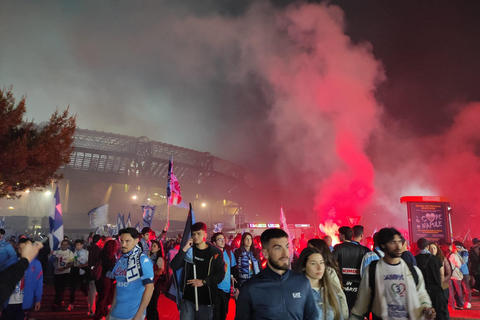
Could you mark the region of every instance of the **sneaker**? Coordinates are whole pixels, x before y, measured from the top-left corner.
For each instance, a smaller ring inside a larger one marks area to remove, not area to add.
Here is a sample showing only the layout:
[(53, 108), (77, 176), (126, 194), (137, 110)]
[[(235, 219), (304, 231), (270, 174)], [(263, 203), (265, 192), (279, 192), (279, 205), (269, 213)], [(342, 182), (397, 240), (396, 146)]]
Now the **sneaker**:
[(69, 304), (69, 306), (64, 310), (68, 311), (72, 311), (74, 309), (74, 305), (73, 304)]
[(476, 293), (479, 293), (479, 290), (475, 288), (472, 288), (472, 291)]
[(471, 309), (471, 307), (472, 307), (470, 302), (467, 302), (466, 304), (465, 302), (464, 309)]
[(462, 310), (464, 308), (457, 306), (455, 306), (454, 309), (458, 310)]

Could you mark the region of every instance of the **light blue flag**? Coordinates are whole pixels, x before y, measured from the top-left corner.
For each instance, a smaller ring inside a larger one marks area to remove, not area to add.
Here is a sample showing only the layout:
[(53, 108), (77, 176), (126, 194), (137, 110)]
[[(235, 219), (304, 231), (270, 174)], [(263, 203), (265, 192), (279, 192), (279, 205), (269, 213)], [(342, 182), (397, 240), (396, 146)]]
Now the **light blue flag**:
[(127, 220), (124, 227), (126, 228), (130, 228), (132, 226), (131, 223), (131, 214), (129, 213)]
[(2, 220), (0, 222), (0, 228), (3, 229), (5, 228), (5, 215)]
[(152, 222), (155, 211), (156, 206), (144, 205), (142, 205), (143, 217), (143, 227), (150, 227)]
[(137, 224), (133, 227), (139, 232), (140, 232), (140, 228), (139, 223), (138, 221)]
[(50, 231), (50, 246), (53, 251), (58, 250), (60, 246), (61, 241), (63, 240), (64, 234), (63, 222), (61, 205), (58, 184), (56, 190), (53, 200), (53, 207), (51, 211), (49, 219)]
[(88, 216), (90, 221), (90, 228), (92, 229), (100, 227), (102, 227), (108, 224), (108, 204), (104, 204), (91, 210), (88, 212)]
[(118, 214), (117, 217), (117, 235), (120, 230), (125, 228), (124, 214), (122, 217), (119, 212)]

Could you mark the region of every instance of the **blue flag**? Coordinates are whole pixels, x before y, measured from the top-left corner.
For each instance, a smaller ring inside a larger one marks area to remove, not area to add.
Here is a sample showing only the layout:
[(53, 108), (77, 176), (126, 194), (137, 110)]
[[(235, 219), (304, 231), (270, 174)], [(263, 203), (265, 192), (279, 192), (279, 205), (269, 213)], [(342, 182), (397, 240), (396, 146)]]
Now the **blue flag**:
[(137, 224), (133, 227), (139, 232), (140, 232), (140, 228), (139, 223), (138, 221)]
[(131, 223), (131, 214), (129, 213), (127, 220), (124, 226), (126, 228), (130, 228), (132, 226)]
[(58, 250), (60, 246), (61, 241), (63, 240), (64, 234), (63, 222), (61, 205), (58, 184), (56, 190), (53, 200), (53, 207), (49, 217), (50, 233), (51, 236), (50, 241), (50, 246), (53, 251)]
[(5, 215), (2, 220), (0, 222), (0, 228), (3, 229), (5, 228)]
[(143, 227), (150, 227), (152, 222), (155, 211), (156, 206), (144, 205), (142, 205), (143, 217)]
[(117, 235), (120, 230), (125, 228), (125, 226), (124, 215), (121, 216), (119, 212), (117, 216)]
[(91, 210), (88, 212), (88, 216), (90, 221), (90, 228), (92, 229), (100, 227), (103, 227), (108, 224), (108, 204), (104, 204)]
[[(183, 273), (184, 271), (182, 267), (174, 272), (174, 284), (175, 290), (170, 289), (169, 294), (167, 297), (179, 304), (182, 297), (182, 292), (181, 294), (180, 288), (182, 285), (181, 281), (183, 280)], [(195, 218), (193, 210), (190, 203), (190, 209), (187, 218), (182, 239), (179, 250), (183, 249), (188, 241), (191, 237), (191, 228), (194, 223), (195, 225)], [(187, 250), (185, 258), (186, 262), (193, 263), (193, 247)]]

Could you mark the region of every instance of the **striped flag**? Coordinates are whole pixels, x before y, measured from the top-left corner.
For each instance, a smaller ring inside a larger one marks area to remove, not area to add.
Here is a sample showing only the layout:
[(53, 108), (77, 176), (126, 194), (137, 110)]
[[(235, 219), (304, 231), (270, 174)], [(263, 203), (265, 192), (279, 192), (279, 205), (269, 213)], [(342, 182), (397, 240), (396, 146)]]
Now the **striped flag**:
[[(167, 295), (166, 296), (170, 299), (174, 301), (179, 305), (180, 301), (182, 297), (182, 293), (180, 290), (180, 282), (184, 275), (184, 269), (183, 267), (173, 272), (173, 276), (174, 282)], [(191, 228), (194, 223), (195, 225), (195, 218), (193, 210), (191, 204), (188, 206), (190, 207), (186, 221), (183, 235), (179, 250), (183, 249), (188, 241), (191, 237)], [(187, 250), (186, 257), (183, 259), (189, 263), (193, 263), (193, 249), (192, 247)]]
[(144, 205), (142, 205), (143, 217), (143, 227), (150, 227), (152, 222), (155, 211), (156, 206)]
[(280, 224), (281, 229), (282, 229), (286, 232), (288, 236), (289, 246), (290, 259), (294, 258), (293, 257), (293, 247), (292, 238), (290, 232), (288, 228), (288, 224), (287, 224), (285, 215), (283, 210), (283, 206), (281, 206), (281, 214), (280, 219), (281, 223)]
[(53, 207), (51, 211), (49, 219), (50, 231), (50, 246), (53, 251), (58, 250), (60, 246), (61, 241), (63, 240), (64, 234), (63, 222), (61, 205), (58, 184), (56, 190), (53, 200)]
[(120, 213), (118, 213), (117, 218), (117, 233), (122, 229), (126, 228), (125, 227), (124, 215), (121, 216)]
[(124, 226), (126, 228), (130, 228), (132, 226), (131, 223), (131, 216), (130, 211), (126, 222)]
[(138, 232), (142, 231), (140, 229), (139, 223), (138, 221), (134, 227), (134, 230), (135, 228)]
[(99, 206), (89, 211), (87, 215), (88, 215), (90, 223), (90, 227), (91, 229), (101, 227), (103, 227), (108, 224), (108, 204), (104, 204), (104, 205)]

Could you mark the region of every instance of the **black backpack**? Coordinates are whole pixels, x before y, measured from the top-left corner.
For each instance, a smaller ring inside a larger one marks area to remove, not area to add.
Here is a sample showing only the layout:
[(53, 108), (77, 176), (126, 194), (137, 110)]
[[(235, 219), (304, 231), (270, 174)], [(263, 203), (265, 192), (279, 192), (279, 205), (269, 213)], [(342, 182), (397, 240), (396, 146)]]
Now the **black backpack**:
[[(370, 313), (373, 305), (373, 303), (375, 296), (375, 277), (376, 267), (379, 260), (376, 260), (371, 262), (369, 269), (369, 286), (371, 290), (370, 302), (369, 303), (368, 309), (368, 313)], [(416, 286), (418, 286), (419, 282), (419, 278), (416, 270), (412, 264), (408, 263), (406, 263), (414, 279)], [(372, 315), (373, 317), (373, 312)]]

